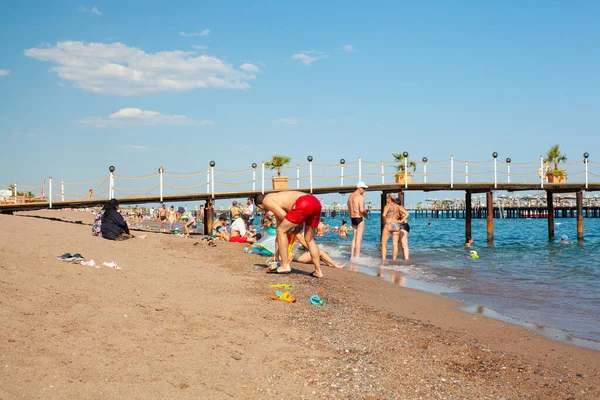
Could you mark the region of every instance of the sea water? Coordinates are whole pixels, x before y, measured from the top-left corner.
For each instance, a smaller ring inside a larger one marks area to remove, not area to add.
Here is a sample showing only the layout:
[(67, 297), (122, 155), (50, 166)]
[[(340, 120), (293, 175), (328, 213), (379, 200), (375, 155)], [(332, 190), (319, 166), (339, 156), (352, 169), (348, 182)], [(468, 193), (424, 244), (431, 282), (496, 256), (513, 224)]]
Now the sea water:
[[(566, 340), (580, 338), (600, 341), (600, 219), (584, 219), (585, 240), (579, 244), (576, 239), (576, 218), (555, 219), (555, 241), (548, 242), (547, 219), (494, 219), (494, 244), (487, 244), (486, 219), (474, 219), (472, 225), (473, 244), (470, 249), (464, 247), (465, 219), (452, 219), (410, 218), (411, 231), (409, 236), (410, 260), (382, 262), (381, 257), (380, 230), (380, 215), (374, 212), (366, 223), (360, 259), (354, 263), (366, 274), (387, 276), (394, 271), (403, 275), (405, 286), (426, 290), (466, 303), (465, 310), (474, 312), (535, 328), (540, 333), (553, 338), (562, 338), (555, 332), (563, 332)], [(343, 240), (338, 233), (326, 232), (323, 237), (317, 237), (317, 243), (337, 261), (349, 261), (351, 237)], [(342, 218), (323, 218), (330, 227), (341, 226)], [(563, 233), (575, 244), (564, 245), (558, 244)], [(474, 260), (469, 257), (469, 250), (476, 250), (480, 257)], [(600, 349), (600, 343), (588, 343), (587, 347)], [(391, 238), (388, 247), (388, 259), (391, 259)]]

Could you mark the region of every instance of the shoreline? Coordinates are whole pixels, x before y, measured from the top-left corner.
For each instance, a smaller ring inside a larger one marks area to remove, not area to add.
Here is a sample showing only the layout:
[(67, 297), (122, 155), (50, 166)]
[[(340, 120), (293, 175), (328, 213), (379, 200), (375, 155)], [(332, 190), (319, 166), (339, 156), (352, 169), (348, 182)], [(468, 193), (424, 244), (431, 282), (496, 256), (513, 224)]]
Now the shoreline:
[[(591, 350), (600, 351), (600, 341), (579, 337), (565, 330), (535, 323), (506, 315), (492, 308), (457, 300), (462, 306), (457, 306), (456, 310), (500, 321), (524, 328), (547, 339)], [(396, 284), (390, 280), (402, 280), (402, 286), (408, 288), (435, 295), (448, 300), (456, 301), (443, 295), (445, 293), (451, 293), (457, 290), (438, 284), (424, 281), (406, 276), (401, 272), (391, 269), (382, 268), (360, 265), (357, 271), (369, 276), (378, 276), (388, 283)], [(69, 218), (73, 216), (92, 214), (86, 212), (78, 211), (74, 214), (68, 214), (73, 211), (67, 211), (53, 210), (63, 213), (62, 218), (46, 216), (47, 211), (29, 212), (18, 213), (17, 216), (29, 217), (74, 223), (78, 223), (91, 226), (91, 222), (78, 221), (82, 218)], [(156, 221), (143, 221), (144, 228), (130, 228), (131, 231), (169, 235), (171, 232), (162, 232), (157, 228), (152, 229), (146, 224), (150, 222), (156, 225)], [(191, 239), (195, 236), (204, 237), (199, 233), (191, 233)]]
[[(52, 385), (56, 396), (81, 395), (84, 389), (97, 396), (130, 395), (149, 398), (202, 395), (210, 397), (266, 398), (292, 394), (292, 398), (367, 397), (433, 398), (453, 396), (459, 398), (505, 397), (518, 398), (600, 398), (600, 362), (597, 352), (541, 337), (528, 329), (461, 311), (461, 303), (437, 295), (390, 284), (379, 277), (328, 268), (322, 281), (307, 276), (312, 267), (294, 264), (294, 274), (282, 276), (264, 274), (262, 257), (244, 254), (241, 246), (219, 241), (217, 249), (192, 245), (194, 241), (150, 233), (146, 239), (114, 243), (90, 236), (90, 226), (0, 215), (2, 246), (8, 256), (2, 262), (3, 277), (0, 299), (10, 315), (3, 336), (14, 339), (0, 345), (7, 364), (3, 397), (46, 397)], [(54, 256), (76, 248), (98, 257), (116, 257), (124, 270), (94, 269), (61, 263)], [(274, 290), (269, 283), (292, 283), (296, 304), (267, 300)], [(307, 298), (316, 293), (325, 301), (325, 307), (311, 306)], [(80, 369), (71, 366), (81, 362), (69, 355), (74, 351), (85, 356)], [(120, 367), (120, 377), (111, 376), (109, 367)], [(66, 212), (52, 211), (45, 215), (62, 218)], [(50, 375), (55, 376), (58, 384), (50, 385)], [(34, 383), (37, 377), (46, 390)]]

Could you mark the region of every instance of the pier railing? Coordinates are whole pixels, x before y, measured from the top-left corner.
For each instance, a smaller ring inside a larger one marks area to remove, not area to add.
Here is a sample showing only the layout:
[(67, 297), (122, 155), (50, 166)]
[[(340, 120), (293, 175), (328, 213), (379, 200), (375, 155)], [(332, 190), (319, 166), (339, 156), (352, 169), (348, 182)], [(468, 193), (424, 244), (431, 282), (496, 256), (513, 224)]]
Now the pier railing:
[[(120, 175), (115, 167), (111, 166), (105, 176), (88, 182), (75, 182), (68, 179), (68, 173), (61, 179), (45, 178), (42, 185), (23, 185), (17, 182), (0, 184), (0, 203), (44, 202), (75, 201), (117, 197), (121, 199), (150, 197), (162, 199), (163, 195), (191, 193), (205, 193), (214, 198), (215, 193), (239, 191), (263, 191), (272, 189), (271, 179), (275, 173), (267, 169), (265, 162), (252, 164), (249, 168), (235, 170), (218, 167), (216, 162), (210, 161), (205, 169), (189, 172), (179, 172), (160, 167), (154, 172), (139, 176)], [(455, 184), (484, 182), (493, 183), (495, 188), (499, 183), (534, 183), (542, 190), (547, 182), (546, 173), (551, 166), (544, 162), (543, 158), (520, 162), (499, 159), (497, 153), (493, 153), (491, 159), (477, 160), (458, 159), (451, 155), (447, 159), (429, 160), (425, 157), (415, 163), (414, 171), (406, 159), (403, 166), (409, 178), (399, 182), (401, 187), (407, 188), (416, 183), (449, 183), (451, 189)], [(346, 187), (363, 180), (368, 184), (390, 184), (395, 182), (400, 165), (396, 162), (389, 160), (374, 161), (364, 160), (360, 157), (353, 161), (342, 160), (329, 164), (319, 163), (309, 156), (305, 162), (281, 168), (282, 175), (288, 177), (289, 189), (302, 189), (311, 191), (320, 187)], [(586, 190), (590, 182), (600, 183), (600, 163), (589, 160), (589, 156), (586, 152), (581, 161), (560, 163), (560, 168), (565, 170), (568, 181), (583, 183)]]

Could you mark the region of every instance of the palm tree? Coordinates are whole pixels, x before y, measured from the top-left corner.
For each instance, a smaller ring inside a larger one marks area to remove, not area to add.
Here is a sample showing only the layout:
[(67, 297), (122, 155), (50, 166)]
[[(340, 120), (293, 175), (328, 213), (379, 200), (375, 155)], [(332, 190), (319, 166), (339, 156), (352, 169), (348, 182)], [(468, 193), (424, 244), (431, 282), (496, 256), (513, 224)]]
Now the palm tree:
[[(392, 155), (397, 163), (399, 163), (394, 167), (396, 168), (398, 172), (403, 174), (405, 171), (405, 158), (403, 154), (404, 153), (392, 153)], [(413, 169), (414, 173), (416, 169), (416, 164), (415, 162), (410, 160), (407, 152), (406, 162), (406, 166)]]
[(265, 162), (265, 166), (267, 166), (270, 170), (277, 169), (277, 176), (280, 177), (281, 175), (281, 168), (285, 165), (291, 162), (291, 158), (286, 156), (280, 155), (273, 155), (271, 161), (267, 162)]
[(567, 157), (566, 154), (561, 153), (560, 146), (559, 144), (554, 144), (556, 145), (551, 146), (549, 150), (547, 151), (546, 156), (544, 159), (544, 162), (552, 162), (554, 166), (554, 170), (558, 170), (559, 163), (562, 162), (567, 161)]

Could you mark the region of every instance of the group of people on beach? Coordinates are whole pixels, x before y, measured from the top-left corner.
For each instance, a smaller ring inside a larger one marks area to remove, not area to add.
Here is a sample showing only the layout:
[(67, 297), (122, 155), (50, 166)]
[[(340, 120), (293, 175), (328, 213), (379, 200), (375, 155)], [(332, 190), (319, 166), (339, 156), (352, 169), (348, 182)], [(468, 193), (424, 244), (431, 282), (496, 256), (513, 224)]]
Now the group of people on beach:
[[(246, 207), (241, 207), (235, 200), (228, 211), (231, 217), (230, 231), (226, 230), (230, 223), (225, 213), (220, 214), (211, 228), (211, 239), (242, 243), (253, 243), (261, 238), (261, 234), (253, 229), (255, 206), (264, 211), (261, 223), (263, 229), (275, 228), (276, 239), (275, 258), (278, 263), (275, 273), (291, 273), (290, 258), (288, 248), (291, 233), (308, 251), (295, 259), (300, 262), (313, 262), (315, 269), (311, 276), (322, 278), (321, 260), (332, 267), (343, 268), (345, 264), (336, 263), (323, 251), (318, 248), (315, 239), (317, 231), (323, 224), (321, 217), (321, 203), (314, 195), (296, 191), (283, 191), (266, 195), (261, 194), (247, 200)], [(386, 260), (388, 240), (392, 237), (393, 252), (392, 259), (396, 260), (400, 246), (405, 260), (409, 258), (408, 239), (410, 228), (407, 222), (408, 212), (399, 204), (393, 195), (388, 195), (386, 207), (381, 211), (385, 222), (382, 233), (382, 259)], [(350, 248), (351, 259), (359, 258), (365, 226), (365, 217), (369, 214), (365, 208), (364, 194), (368, 186), (363, 182), (359, 182), (355, 191), (348, 198), (348, 209), (353, 232)], [(95, 229), (100, 231), (102, 237), (111, 240), (126, 240), (133, 237), (126, 222), (120, 212), (118, 199), (111, 199), (96, 217), (98, 223)], [(176, 221), (180, 221), (182, 227), (185, 231), (184, 237), (189, 236), (189, 228), (203, 219), (204, 208), (196, 214), (182, 207), (168, 209), (163, 203), (155, 212), (151, 208), (150, 217), (160, 221), (162, 227), (166, 227), (167, 220), (171, 228)], [(339, 232), (340, 236), (348, 238), (348, 228), (343, 220)], [(136, 205), (134, 217), (141, 221), (144, 217), (140, 208)]]
[[(321, 211), (321, 203), (314, 195), (296, 191), (285, 191), (266, 195), (260, 194), (255, 197), (256, 206), (273, 214), (276, 220), (276, 259), (278, 263), (277, 273), (289, 273), (291, 269), (288, 248), (290, 238), (289, 233), (298, 234), (303, 231), (303, 245), (307, 248), (316, 270), (311, 275), (319, 278), (323, 277), (320, 252), (315, 240), (316, 231), (323, 222), (320, 217)], [(408, 240), (408, 234), (410, 230), (407, 220), (409, 214), (397, 201), (392, 195), (388, 195), (386, 205), (382, 213), (385, 220), (385, 225), (382, 232), (382, 258), (386, 260), (387, 246), (390, 236), (393, 238), (393, 260), (397, 258), (399, 244), (402, 249), (404, 259), (409, 259)], [(354, 232), (350, 248), (351, 258), (359, 258), (365, 226), (365, 217), (369, 214), (365, 208), (364, 194), (368, 186), (363, 182), (358, 182), (356, 190), (350, 196), (348, 200), (348, 208), (352, 227)]]

